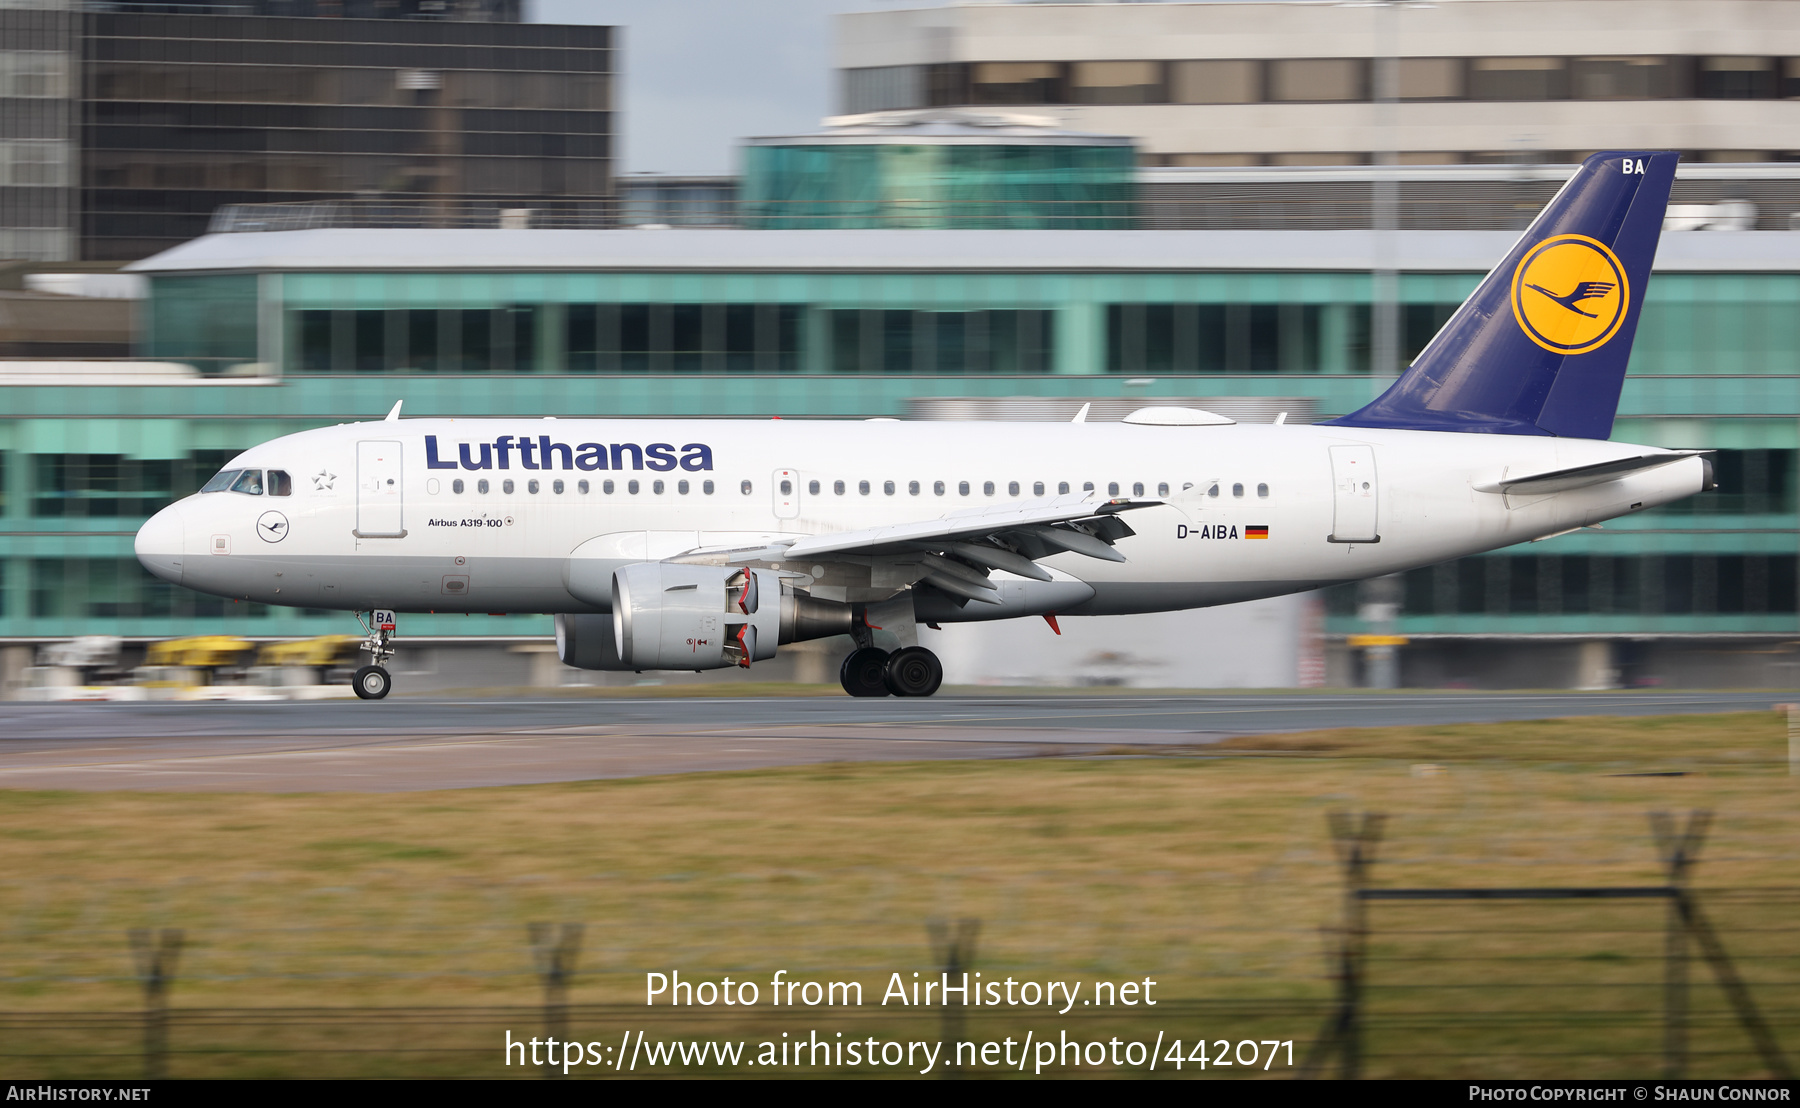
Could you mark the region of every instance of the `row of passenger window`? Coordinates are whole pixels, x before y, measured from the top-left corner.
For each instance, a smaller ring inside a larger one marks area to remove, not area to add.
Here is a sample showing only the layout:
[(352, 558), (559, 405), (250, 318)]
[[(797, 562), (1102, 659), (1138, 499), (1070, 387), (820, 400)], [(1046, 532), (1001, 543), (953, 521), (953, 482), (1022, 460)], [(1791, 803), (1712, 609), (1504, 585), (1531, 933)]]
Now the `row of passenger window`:
[[(1038, 497), (1048, 495), (1048, 483), (1041, 481), (1031, 483), (1031, 496)], [(1022, 482), (1013, 481), (1006, 484), (1006, 494), (1010, 497), (1022, 496)], [(1145, 496), (1147, 485), (1143, 482), (1132, 482), (1129, 495), (1140, 497)], [(1107, 496), (1122, 496), (1123, 484), (1117, 481), (1106, 484)], [(989, 497), (997, 495), (997, 482), (987, 481), (981, 484), (982, 494)], [(961, 481), (957, 483), (957, 495), (968, 496), (972, 494), (972, 482)], [(817, 496), (822, 493), (822, 482), (816, 479), (808, 482), (807, 493)], [(1056, 482), (1056, 495), (1067, 495), (1073, 490), (1071, 482)], [(942, 496), (947, 494), (947, 482), (937, 481), (932, 484), (932, 494)], [(921, 481), (910, 481), (907, 485), (907, 494), (916, 496), (922, 493)], [(1169, 497), (1171, 487), (1168, 482), (1158, 482), (1155, 496)], [(846, 481), (833, 481), (832, 492), (840, 496), (847, 493)], [(882, 491), (886, 495), (896, 495), (896, 481), (883, 481)], [(858, 481), (857, 491), (862, 495), (871, 495), (871, 481)], [(1234, 483), (1232, 487), (1232, 496), (1241, 498), (1247, 495), (1243, 483)], [(1215, 497), (1221, 496), (1221, 485), (1215, 481), (1208, 489), (1208, 496)], [(1257, 497), (1266, 498), (1270, 495), (1269, 485), (1257, 484)], [(780, 491), (784, 496), (792, 493), (791, 483), (785, 479), (780, 482)], [(1096, 488), (1095, 482), (1084, 482), (1081, 486), (1082, 492), (1093, 492)], [(742, 489), (747, 495), (750, 491), (750, 482), (745, 481)], [(1192, 482), (1182, 485), (1183, 490), (1193, 488)]]
[[(474, 481), (476, 495), (491, 493), (491, 482), (486, 478)], [(667, 490), (667, 482), (657, 479), (649, 482), (652, 495), (663, 495)], [(687, 496), (693, 490), (690, 481), (684, 479), (674, 482), (676, 493)], [(500, 493), (510, 495), (516, 492), (516, 482), (511, 478), (500, 481)], [(536, 478), (525, 481), (526, 493), (537, 495), (544, 484)], [(613, 496), (618, 483), (608, 478), (600, 482), (601, 493)], [(632, 479), (624, 482), (626, 493), (636, 495), (642, 491), (642, 482)], [(561, 495), (567, 491), (565, 480), (555, 479), (549, 483), (552, 494)], [(582, 479), (575, 482), (576, 492), (582, 496), (591, 493), (591, 481)], [(1032, 483), (1032, 496), (1047, 496), (1047, 483), (1041, 481)], [(782, 478), (778, 488), (783, 496), (793, 495), (793, 481)], [(1130, 485), (1132, 496), (1146, 496), (1146, 483), (1136, 481)], [(882, 494), (892, 496), (897, 494), (897, 482), (889, 480), (882, 483)], [(709, 496), (715, 493), (715, 482), (709, 479), (699, 483), (701, 493)], [(467, 482), (456, 478), (451, 485), (452, 493), (460, 495), (467, 491)], [(807, 490), (810, 495), (822, 495), (822, 482), (815, 479), (808, 482)], [(857, 491), (864, 496), (872, 494), (872, 482), (863, 479), (857, 483)], [(1235, 482), (1231, 487), (1231, 496), (1241, 499), (1246, 495), (1246, 485)], [(997, 482), (982, 482), (982, 494), (991, 497), (997, 494)], [(972, 491), (971, 481), (957, 482), (957, 495), (970, 496)], [(1007, 496), (1021, 496), (1022, 483), (1014, 481), (1007, 484)], [(922, 495), (922, 483), (915, 480), (907, 483), (908, 495)], [(847, 493), (847, 482), (833, 481), (832, 493), (841, 496)], [(1121, 482), (1108, 482), (1107, 496), (1121, 496)], [(933, 495), (947, 495), (947, 482), (932, 482)], [(1170, 496), (1170, 483), (1162, 482), (1156, 485), (1156, 496)], [(1270, 494), (1269, 484), (1261, 483), (1256, 486), (1256, 497), (1267, 498)], [(1215, 498), (1222, 495), (1222, 485), (1216, 482), (1208, 488), (1207, 495)], [(743, 495), (753, 494), (753, 481), (743, 480), (739, 488)], [(1071, 482), (1057, 482), (1057, 495), (1072, 492)], [(1096, 487), (1093, 482), (1083, 482), (1081, 491), (1092, 492)], [(1182, 486), (1184, 490), (1192, 488), (1190, 483)]]
[[(491, 482), (485, 478), (474, 481), (476, 495), (485, 495), (491, 493)], [(549, 482), (551, 493), (561, 495), (567, 491), (566, 482), (560, 478)], [(534, 495), (541, 492), (543, 483), (536, 478), (525, 481), (526, 492)], [(591, 491), (591, 482), (585, 478), (575, 481), (576, 493), (587, 496)], [(501, 494), (515, 494), (516, 482), (509, 478), (499, 482)], [(665, 494), (667, 484), (663, 479), (650, 481), (651, 493), (658, 495)], [(677, 494), (687, 495), (693, 490), (690, 481), (683, 479), (675, 482)], [(454, 479), (451, 484), (452, 493), (460, 495), (467, 491), (467, 483), (461, 479)], [(609, 479), (600, 482), (602, 494), (610, 495), (616, 492), (616, 483)], [(642, 490), (640, 481), (633, 479), (624, 483), (629, 494), (636, 495)], [(715, 493), (715, 484), (711, 479), (700, 482), (701, 491), (705, 496)], [(744, 493), (750, 493), (750, 482), (744, 482)]]

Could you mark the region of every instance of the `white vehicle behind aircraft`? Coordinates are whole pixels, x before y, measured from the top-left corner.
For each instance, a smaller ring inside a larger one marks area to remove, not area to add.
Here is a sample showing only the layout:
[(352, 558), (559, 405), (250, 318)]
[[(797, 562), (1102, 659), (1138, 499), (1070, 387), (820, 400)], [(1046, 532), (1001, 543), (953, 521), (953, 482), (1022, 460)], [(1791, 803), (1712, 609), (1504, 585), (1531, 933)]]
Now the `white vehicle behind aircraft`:
[(1593, 155), (1397, 382), (1363, 410), (1316, 426), (1244, 425), (1194, 409), (1146, 409), (1117, 424), (940, 424), (873, 421), (398, 419), (306, 431), (248, 449), (197, 493), (161, 511), (138, 532), (137, 557), (156, 576), (210, 594), (266, 603), (367, 612), (369, 664), (353, 680), (365, 700), (387, 695), (397, 612), (552, 612), (561, 660), (599, 670), (700, 670), (755, 665), (788, 643), (846, 633), (857, 642), (840, 675), (851, 696), (931, 696), (944, 676), (935, 655), (917, 644), (917, 623), (1157, 612), (1244, 601), (1386, 574), (1549, 536), (1712, 488), (1710, 463), (1698, 454), (1607, 442), (1677, 160), (1671, 152)]

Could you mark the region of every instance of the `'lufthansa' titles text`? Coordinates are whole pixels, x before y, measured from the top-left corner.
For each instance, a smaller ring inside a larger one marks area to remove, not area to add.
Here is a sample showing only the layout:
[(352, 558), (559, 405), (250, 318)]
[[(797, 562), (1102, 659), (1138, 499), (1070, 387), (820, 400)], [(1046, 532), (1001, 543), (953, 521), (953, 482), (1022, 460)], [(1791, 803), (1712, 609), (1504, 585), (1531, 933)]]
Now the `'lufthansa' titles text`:
[(679, 468), (688, 471), (711, 471), (714, 467), (712, 448), (707, 444), (691, 443), (678, 447), (669, 443), (581, 443), (573, 445), (554, 441), (548, 435), (522, 436), (501, 435), (491, 442), (457, 444), (454, 455), (441, 456), (437, 435), (426, 435), (425, 440), (427, 469), (510, 470), (515, 456), (521, 469), (598, 471), (627, 469), (666, 472)]

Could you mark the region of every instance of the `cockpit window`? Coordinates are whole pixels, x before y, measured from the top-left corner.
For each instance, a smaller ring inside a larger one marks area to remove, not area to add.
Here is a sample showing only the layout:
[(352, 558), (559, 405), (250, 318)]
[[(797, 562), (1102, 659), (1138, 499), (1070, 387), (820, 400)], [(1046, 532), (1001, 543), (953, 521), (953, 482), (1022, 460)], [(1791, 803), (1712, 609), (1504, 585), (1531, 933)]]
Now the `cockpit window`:
[(276, 470), (268, 470), (267, 475), (268, 481), (267, 494), (271, 496), (292, 496), (292, 482), (290, 476), (286, 471)]
[(250, 495), (259, 496), (263, 494), (263, 488), (262, 471), (257, 469), (248, 469), (243, 471), (236, 481), (232, 485), (230, 491)]
[(203, 493), (226, 492), (244, 471), (236, 469), (230, 469), (221, 471), (205, 484), (200, 491)]

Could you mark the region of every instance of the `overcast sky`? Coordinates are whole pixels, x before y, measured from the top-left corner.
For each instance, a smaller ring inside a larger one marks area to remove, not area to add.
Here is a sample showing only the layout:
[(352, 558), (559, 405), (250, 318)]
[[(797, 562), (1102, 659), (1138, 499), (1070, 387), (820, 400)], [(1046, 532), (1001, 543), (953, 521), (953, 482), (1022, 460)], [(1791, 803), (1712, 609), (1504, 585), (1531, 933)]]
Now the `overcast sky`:
[(937, 6), (934, 0), (531, 0), (527, 17), (535, 22), (615, 25), (622, 28), (619, 89), (620, 171), (686, 174), (736, 173), (736, 139), (816, 130), (822, 117), (837, 112), (831, 69), (832, 17), (835, 13)]

